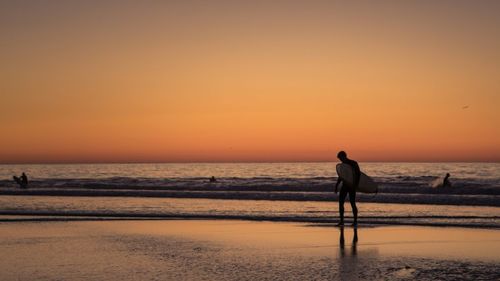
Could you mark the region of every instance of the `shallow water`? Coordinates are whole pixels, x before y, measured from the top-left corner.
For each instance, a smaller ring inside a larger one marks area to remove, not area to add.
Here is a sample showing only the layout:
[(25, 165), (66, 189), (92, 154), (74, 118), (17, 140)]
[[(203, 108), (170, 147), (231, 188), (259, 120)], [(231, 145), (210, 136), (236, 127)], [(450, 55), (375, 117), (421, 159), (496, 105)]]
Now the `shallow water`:
[[(207, 218), (233, 218), (253, 220), (280, 220), (285, 221), (336, 222), (338, 218), (338, 202), (333, 202), (245, 200), (223, 200), (201, 199), (117, 197), (68, 197), (46, 196), (0, 196), (0, 215), (51, 215), (109, 217), (125, 217), (140, 216), (152, 218), (160, 217)], [(401, 204), (358, 203), (359, 215), (361, 224), (380, 224), (437, 225), (492, 228), (500, 228), (500, 207), (460, 206)], [(346, 203), (346, 218), (349, 222), (351, 217), (350, 205)]]

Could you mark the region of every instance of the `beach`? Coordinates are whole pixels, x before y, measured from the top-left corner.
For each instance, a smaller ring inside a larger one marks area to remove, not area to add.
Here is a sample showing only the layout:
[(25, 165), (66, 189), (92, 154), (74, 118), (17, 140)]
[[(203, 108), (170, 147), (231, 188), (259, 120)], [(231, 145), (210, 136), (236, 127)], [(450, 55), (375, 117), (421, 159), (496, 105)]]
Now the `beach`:
[[(359, 227), (335, 227), (338, 220), (338, 195), (332, 191), (335, 180), (332, 163), (272, 163), (268, 164), (83, 164), (61, 165), (0, 165), (0, 224), (1, 280), (275, 280), (500, 280), (500, 248), (500, 175), (497, 163), (397, 163), (363, 163), (364, 170), (379, 183), (379, 194), (358, 194)], [(31, 179), (27, 189), (19, 189), (8, 177), (19, 170), (26, 171)], [(453, 174), (453, 187), (445, 189), (434, 188), (429, 185), (447, 170)], [(351, 206), (346, 203), (346, 225), (352, 222)], [(217, 182), (208, 182), (208, 175), (215, 175)]]
[(237, 220), (157, 220), (53, 221), (47, 219), (35, 222), (18, 220), (12, 221), (3, 220), (0, 224), (0, 243), (2, 280), (244, 280), (404, 280), (408, 279), (429, 280), (498, 280), (500, 276), (500, 230), (444, 227), (396, 226), (341, 228), (328, 224), (273, 222), (257, 222)]
[(24, 1), (0, 1), (0, 74), (0, 123), (3, 134), (0, 143), (0, 281), (87, 281), (170, 280), (174, 281), (291, 280), (500, 280), (500, 81), (500, 1), (150, 1)]

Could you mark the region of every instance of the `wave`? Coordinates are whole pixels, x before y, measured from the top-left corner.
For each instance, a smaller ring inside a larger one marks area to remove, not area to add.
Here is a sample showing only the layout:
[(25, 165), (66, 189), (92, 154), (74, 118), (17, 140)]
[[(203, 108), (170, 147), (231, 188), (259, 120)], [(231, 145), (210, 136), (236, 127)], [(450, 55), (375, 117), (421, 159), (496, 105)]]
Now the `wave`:
[[(196, 177), (190, 178), (152, 178), (130, 177), (112, 177), (99, 179), (79, 178), (57, 179), (38, 179), (30, 181), (30, 188), (74, 188), (97, 189), (122, 189), (145, 190), (171, 190), (226, 191), (280, 191), (303, 192), (331, 192), (336, 181), (335, 177), (284, 178), (263, 177), (243, 178), (234, 177), (220, 178), (214, 183), (210, 183), (207, 178)], [(447, 188), (437, 189), (432, 186), (440, 178), (429, 176), (421, 176), (415, 177), (403, 176), (395, 177), (374, 177), (374, 180), (379, 184), (381, 193), (420, 193), (424, 194), (433, 193), (484, 195), (500, 195), (500, 179), (478, 179), (468, 178), (452, 180), (453, 188)], [(18, 187), (12, 180), (0, 180), (0, 187)]]
[[(175, 190), (134, 190), (118, 189), (114, 190), (104, 189), (59, 189), (37, 188), (24, 190), (18, 189), (8, 189), (0, 190), (0, 195), (22, 195), (55, 196), (90, 196), (94, 197), (105, 196), (136, 197), (190, 198), (199, 198), (237, 200), (270, 200), (293, 201), (333, 201), (337, 200), (337, 195), (332, 192), (289, 192), (275, 191), (271, 192), (251, 191), (197, 191)], [(358, 202), (386, 203), (425, 204), (448, 205), (489, 206), (500, 206), (500, 195), (466, 195), (444, 194), (429, 194), (395, 193), (363, 194), (359, 193), (356, 198)]]
[[(13, 181), (7, 180), (0, 180), (0, 194), (7, 195), (86, 196), (117, 196), (150, 197), (195, 198), (228, 199), (312, 201), (333, 201), (337, 198), (333, 192), (336, 177), (282, 178), (266, 177), (243, 178), (233, 177), (220, 178), (214, 183), (210, 183), (207, 178), (196, 177), (188, 178), (153, 178), (131, 177), (111, 177), (99, 179), (72, 178), (66, 179), (38, 179), (30, 181), (29, 189), (19, 189)], [(379, 193), (375, 195), (358, 194), (357, 199), (361, 202), (392, 203), (454, 205), (500, 206), (500, 179), (456, 179), (452, 182), (453, 186), (449, 188), (433, 188), (431, 184), (437, 177), (423, 176), (416, 177), (406, 176), (396, 177), (374, 177), (375, 181), (379, 184)]]

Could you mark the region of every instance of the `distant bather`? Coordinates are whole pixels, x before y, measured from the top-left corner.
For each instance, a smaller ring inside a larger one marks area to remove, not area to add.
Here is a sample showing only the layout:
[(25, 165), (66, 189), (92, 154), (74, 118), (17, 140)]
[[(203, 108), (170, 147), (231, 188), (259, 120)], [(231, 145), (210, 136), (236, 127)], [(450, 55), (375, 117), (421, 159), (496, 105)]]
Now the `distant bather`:
[(442, 186), (443, 187), (451, 187), (451, 182), (449, 180), (450, 175), (451, 174), (447, 173), (443, 181)]
[(27, 188), (28, 186), (28, 179), (27, 175), (23, 172), (21, 176), (20, 177), (14, 176), (13, 177), (14, 181), (18, 184), (19, 184), (20, 188)]

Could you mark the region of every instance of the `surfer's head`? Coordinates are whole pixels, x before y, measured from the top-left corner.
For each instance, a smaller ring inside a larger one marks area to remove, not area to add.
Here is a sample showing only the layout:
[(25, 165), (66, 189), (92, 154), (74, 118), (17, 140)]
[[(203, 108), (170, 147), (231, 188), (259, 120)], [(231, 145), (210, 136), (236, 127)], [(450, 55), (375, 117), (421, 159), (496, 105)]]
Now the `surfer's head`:
[(337, 158), (340, 159), (341, 161), (345, 161), (347, 159), (347, 155), (345, 151), (340, 151), (339, 153), (338, 151)]

